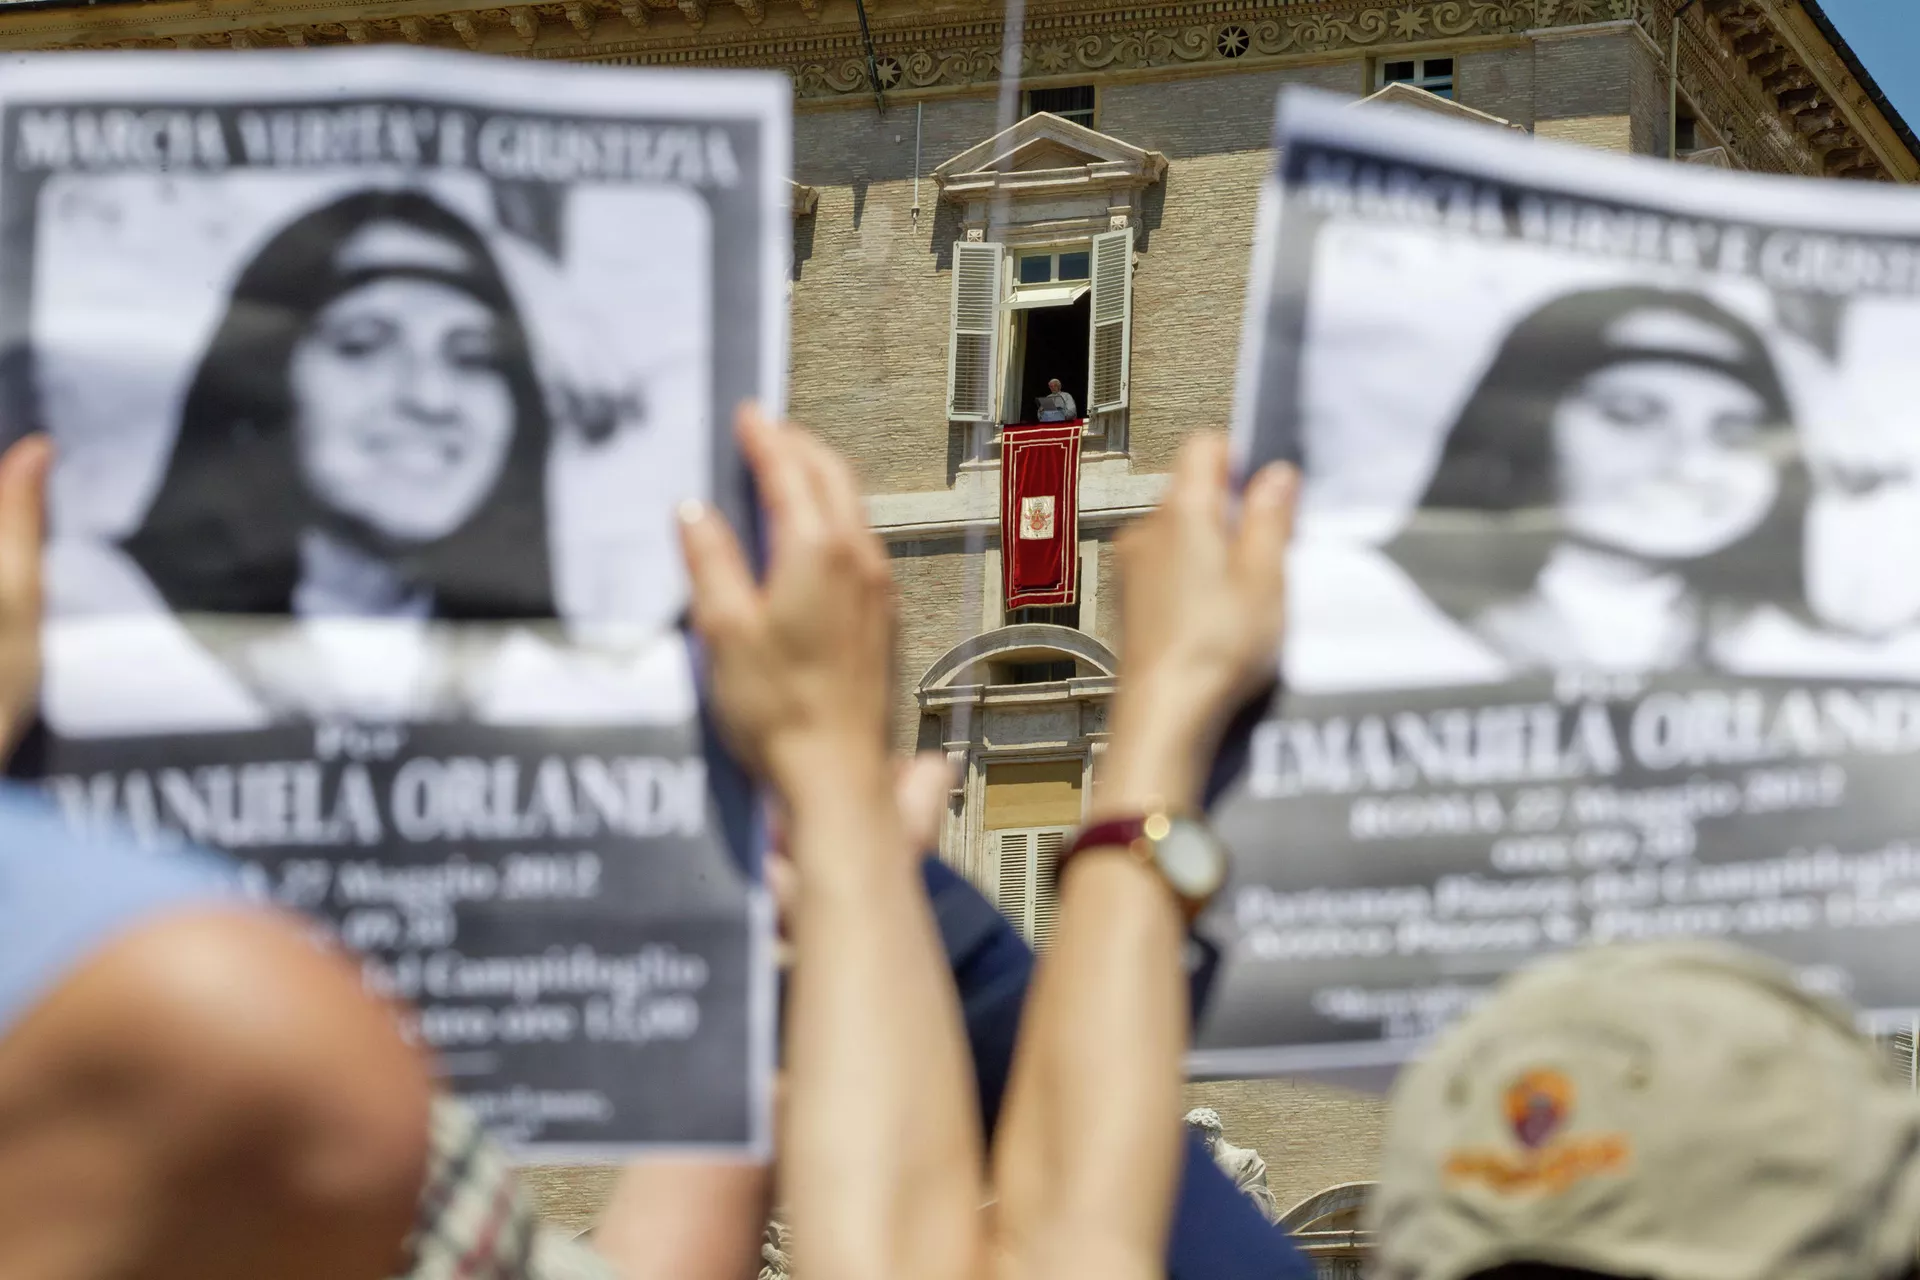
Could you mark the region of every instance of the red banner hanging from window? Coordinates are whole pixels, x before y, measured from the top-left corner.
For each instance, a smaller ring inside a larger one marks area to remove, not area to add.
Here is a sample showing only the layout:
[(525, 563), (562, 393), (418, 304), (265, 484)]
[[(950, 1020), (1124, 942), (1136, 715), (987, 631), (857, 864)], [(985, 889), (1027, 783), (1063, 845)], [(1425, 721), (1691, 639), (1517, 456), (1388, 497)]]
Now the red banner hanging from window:
[(1077, 602), (1078, 532), (1078, 486), (1082, 422), (1006, 427), (1002, 431), (1002, 570), (1005, 609), (1071, 605)]

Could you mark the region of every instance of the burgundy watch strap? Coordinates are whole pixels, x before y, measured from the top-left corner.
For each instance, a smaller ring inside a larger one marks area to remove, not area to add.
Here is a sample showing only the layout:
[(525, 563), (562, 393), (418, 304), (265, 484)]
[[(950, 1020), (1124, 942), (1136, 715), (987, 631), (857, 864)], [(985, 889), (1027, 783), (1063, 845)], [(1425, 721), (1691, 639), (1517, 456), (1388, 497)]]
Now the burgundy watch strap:
[(1069, 848), (1060, 857), (1060, 863), (1088, 848), (1129, 846), (1144, 834), (1146, 815), (1106, 820), (1081, 829)]
[(1146, 833), (1149, 815), (1141, 814), (1130, 817), (1107, 820), (1082, 828), (1069, 847), (1060, 854), (1054, 865), (1054, 878), (1057, 887), (1067, 867), (1076, 855), (1090, 849), (1114, 848), (1128, 851), (1141, 863), (1159, 875), (1178, 903), (1189, 927), (1206, 906), (1205, 902), (1190, 901), (1168, 882), (1141, 842)]

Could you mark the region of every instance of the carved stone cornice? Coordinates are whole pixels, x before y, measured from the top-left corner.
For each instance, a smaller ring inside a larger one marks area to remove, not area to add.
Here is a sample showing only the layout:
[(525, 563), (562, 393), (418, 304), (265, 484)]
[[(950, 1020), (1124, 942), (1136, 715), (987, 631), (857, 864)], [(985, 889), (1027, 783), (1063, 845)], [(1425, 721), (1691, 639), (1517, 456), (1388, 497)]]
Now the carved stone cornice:
[[(1029, 6), (1016, 66), (1005, 68), (1025, 81), (1045, 81), (1105, 72), (1234, 65), (1249, 68), (1299, 57), (1441, 39), (1514, 34), (1535, 26), (1540, 0), (1454, 0), (1386, 5), (1345, 0), (1281, 3), (1270, 0), (1213, 0), (1205, 3), (1123, 6), (1095, 4)], [(1002, 74), (1003, 30), (998, 20), (903, 29), (882, 19), (873, 30), (881, 87), (891, 93), (997, 83)], [(867, 88), (864, 52), (855, 39), (811, 50), (787, 63), (802, 99), (862, 93)]]
[[(263, 48), (350, 43), (404, 42), (533, 57), (644, 65), (767, 67), (788, 71), (801, 101), (865, 100), (871, 89), (854, 0), (569, 0), (498, 7), (481, 0), (147, 0), (137, 4), (97, 4), (0, 14), (0, 48), (153, 47)], [(1671, 7), (1661, 0), (1181, 0), (1177, 2), (1034, 0), (1009, 73), (1043, 84), (1107, 73), (1247, 68), (1348, 53), (1509, 38), (1531, 31), (1631, 20), (1665, 53)], [(1920, 162), (1792, 0), (1700, 0), (1683, 21), (1681, 79), (1698, 111), (1741, 167), (1920, 180)], [(1003, 70), (1003, 6), (994, 0), (871, 0), (871, 24), (879, 86), (893, 97), (997, 84)]]
[[(624, 0), (572, 0), (498, 8), (476, 0), (151, 0), (137, 5), (86, 5), (0, 16), (0, 47), (285, 47), (289, 45), (407, 41), (538, 57), (648, 64), (781, 67), (792, 73), (801, 98), (867, 94), (864, 48), (851, 0)], [(1026, 79), (1238, 60), (1250, 65), (1302, 55), (1515, 33), (1534, 27), (1627, 16), (1634, 0), (1213, 0), (1168, 3), (1089, 2), (1029, 5), (1019, 70)], [(941, 8), (884, 0), (871, 6), (882, 88), (910, 90), (972, 86), (999, 78), (1003, 36), (1000, 4), (979, 0)]]
[[(1682, 23), (1682, 84), (1725, 147), (1746, 167), (1871, 180), (1913, 181), (1920, 176), (1920, 163), (1825, 39), (1812, 31), (1801, 9), (1775, 0), (1705, 0)], [(1665, 13), (1648, 13), (1650, 33), (1663, 40), (1669, 29)]]

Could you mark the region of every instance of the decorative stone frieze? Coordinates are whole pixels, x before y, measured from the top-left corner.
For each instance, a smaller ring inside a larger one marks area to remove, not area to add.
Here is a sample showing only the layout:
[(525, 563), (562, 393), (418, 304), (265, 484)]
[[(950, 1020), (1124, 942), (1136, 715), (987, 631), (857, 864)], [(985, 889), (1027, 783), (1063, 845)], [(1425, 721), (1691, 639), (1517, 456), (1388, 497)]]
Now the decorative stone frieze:
[[(1680, 83), (1727, 153), (1741, 167), (1850, 178), (1911, 181), (1920, 175), (1920, 162), (1871, 103), (1865, 89), (1837, 58), (1819, 56), (1825, 43), (1800, 28), (1808, 21), (1803, 13), (1789, 13), (1779, 0), (1705, 0), (1681, 20)], [(1663, 8), (1651, 8), (1639, 18), (1664, 49), (1672, 36), (1671, 17)]]
[[(139, 5), (84, 5), (0, 15), (0, 47), (261, 48), (389, 41), (548, 58), (648, 64), (776, 67), (789, 71), (801, 100), (872, 94), (866, 50), (854, 6), (836, 3), (829, 18), (821, 0), (736, 0), (710, 10), (710, 0), (575, 0), (498, 8), (467, 0), (249, 0), (243, 5), (210, 0), (153, 0)], [(1439, 40), (1460, 41), (1607, 22), (1636, 22), (1663, 52), (1668, 46), (1671, 6), (1642, 0), (1228, 0), (1155, 4), (1099, 3), (1030, 5), (1009, 71), (1025, 80), (1186, 68), (1230, 61), (1240, 66)], [(1908, 181), (1920, 176), (1920, 161), (1791, 0), (1703, 0), (1683, 18), (1681, 82), (1706, 124), (1739, 167)], [(1003, 8), (989, 1), (936, 13), (895, 0), (873, 0), (874, 78), (883, 94), (916, 93), (996, 83), (1004, 70)]]

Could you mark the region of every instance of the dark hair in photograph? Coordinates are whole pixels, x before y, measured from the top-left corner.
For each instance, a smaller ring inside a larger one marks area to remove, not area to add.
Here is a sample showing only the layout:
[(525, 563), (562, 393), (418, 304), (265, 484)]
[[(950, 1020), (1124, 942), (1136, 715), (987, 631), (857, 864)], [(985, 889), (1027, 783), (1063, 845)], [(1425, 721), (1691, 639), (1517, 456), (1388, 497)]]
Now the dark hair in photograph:
[[(547, 522), (546, 478), (550, 424), (527, 335), (499, 265), (477, 229), (424, 193), (366, 189), (309, 212), (281, 229), (240, 272), (222, 319), (189, 386), (169, 461), (142, 524), (122, 543), (175, 612), (288, 614), (300, 571), (299, 542), (302, 530), (321, 525), (393, 562), (411, 582), (432, 592), (435, 616), (452, 620), (554, 616)], [(497, 317), (499, 363), (515, 409), (514, 434), (495, 485), (462, 527), (428, 545), (397, 547), (361, 521), (331, 508), (306, 485), (299, 459), (289, 368), (295, 347), (324, 306), (345, 293), (376, 280), (395, 276), (431, 280), (463, 290)], [(463, 266), (386, 264), (350, 269), (339, 262), (343, 248), (363, 230), (383, 223), (418, 230), (459, 250)]]
[[(1614, 365), (1653, 361), (1690, 364), (1724, 375), (1753, 390), (1765, 404), (1768, 425), (1785, 427), (1793, 420), (1787, 397), (1761, 336), (1745, 321), (1701, 295), (1643, 287), (1622, 287), (1569, 294), (1552, 300), (1522, 319), (1511, 331), (1449, 432), (1438, 464), (1419, 505), (1423, 507), (1502, 511), (1549, 505), (1555, 501), (1555, 465), (1551, 427), (1557, 405), (1591, 375)], [(1679, 313), (1732, 339), (1737, 353), (1723, 358), (1681, 349), (1607, 341), (1609, 328), (1630, 315), (1647, 312)]]
[[(1593, 374), (1616, 365), (1652, 362), (1691, 365), (1725, 376), (1752, 390), (1762, 402), (1765, 430), (1788, 430), (1795, 420), (1790, 401), (1766, 344), (1754, 326), (1703, 295), (1639, 285), (1573, 292), (1551, 299), (1515, 324), (1451, 427), (1411, 523), (1384, 548), (1446, 611), (1462, 617), (1487, 604), (1490, 594), (1528, 591), (1563, 532), (1552, 512), (1559, 502), (1553, 420), (1560, 403)], [(1805, 481), (1789, 468), (1771, 515), (1739, 544), (1690, 563), (1689, 572), (1740, 597), (1766, 598), (1799, 561), (1797, 524), (1790, 532), (1782, 523)], [(1618, 322), (1643, 312), (1684, 316), (1730, 339), (1727, 354), (1609, 337)], [(1480, 521), (1434, 523), (1420, 519), (1424, 512), (1495, 515), (1531, 510), (1544, 512), (1539, 525), (1505, 528), (1502, 537), (1489, 539)]]

